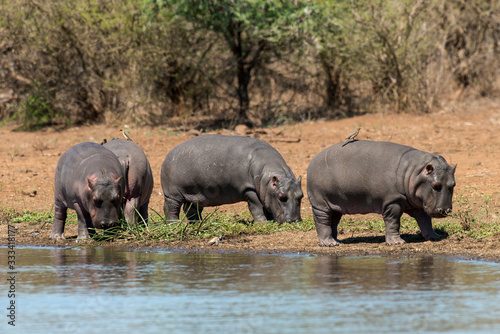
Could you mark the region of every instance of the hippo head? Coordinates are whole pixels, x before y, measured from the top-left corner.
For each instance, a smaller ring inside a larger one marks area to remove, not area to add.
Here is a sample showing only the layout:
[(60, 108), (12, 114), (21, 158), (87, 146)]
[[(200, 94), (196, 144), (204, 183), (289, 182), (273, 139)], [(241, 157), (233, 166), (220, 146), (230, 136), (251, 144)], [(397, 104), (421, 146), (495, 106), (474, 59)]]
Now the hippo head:
[(88, 210), (90, 214), (92, 222), (95, 228), (106, 229), (117, 225), (122, 215), (122, 207), (121, 207), (123, 195), (123, 177), (112, 174), (108, 177), (98, 178), (95, 174), (87, 178), (86, 190), (88, 202)]
[(442, 156), (438, 156), (438, 158), (433, 160), (425, 165), (418, 178), (419, 180), (416, 190), (416, 196), (423, 204), (423, 209), (429, 216), (438, 218), (447, 216), (452, 210), (452, 199), (455, 182), (454, 174), (456, 169), (456, 165), (452, 166), (448, 165)]
[(301, 201), (303, 197), (303, 193), (301, 187), (301, 176), (297, 179), (283, 176), (279, 177), (277, 176), (273, 176), (268, 187), (266, 197), (266, 208), (274, 215), (275, 219), (278, 223), (289, 222), (298, 222), (302, 220), (300, 214)]

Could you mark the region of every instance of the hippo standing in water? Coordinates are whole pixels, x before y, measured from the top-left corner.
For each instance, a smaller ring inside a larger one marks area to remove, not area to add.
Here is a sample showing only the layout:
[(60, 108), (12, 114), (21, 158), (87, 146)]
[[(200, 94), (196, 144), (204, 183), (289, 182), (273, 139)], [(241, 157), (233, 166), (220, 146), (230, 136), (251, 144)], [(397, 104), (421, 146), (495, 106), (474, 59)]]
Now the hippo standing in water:
[(416, 219), (423, 236), (427, 241), (441, 237), (433, 231), (431, 217), (443, 217), (451, 213), (453, 190), (455, 186), (454, 174), (457, 165), (450, 167), (442, 156), (425, 152), (406, 146), (388, 142), (356, 141), (337, 143), (321, 152), (310, 163), (307, 174), (307, 190), (312, 209), (320, 246), (331, 246), (338, 245), (337, 234), (337, 226), (343, 214), (355, 214), (378, 213), (383, 215), (386, 227), (386, 244), (405, 244), (399, 233), (401, 216), (404, 212)]
[(142, 221), (147, 222), (148, 218), (148, 206), (153, 189), (154, 181), (150, 165), (148, 160), (144, 152), (140, 146), (129, 140), (118, 139), (114, 139), (104, 145), (104, 147), (110, 150), (118, 157), (123, 169), (126, 182), (124, 198), (126, 202), (125, 205), (125, 217), (128, 222), (133, 224)]
[(113, 152), (96, 143), (85, 142), (73, 146), (60, 157), (57, 165), (55, 177), (55, 211), (52, 231), (49, 237), (59, 239), (64, 239), (64, 228), (68, 208), (74, 209), (77, 213), (78, 223), (78, 239), (89, 238), (89, 228), (107, 229), (117, 224), (122, 215), (121, 205), (125, 187), (125, 182), (120, 162)]
[(300, 205), (303, 194), (301, 188), (301, 178), (296, 179), (293, 173), (277, 150), (267, 143), (259, 139), (236, 136), (212, 135), (203, 135), (189, 140), (173, 148), (167, 155), (162, 165), (161, 172), (161, 182), (165, 198), (164, 209), (167, 220), (178, 220), (182, 204), (189, 220), (201, 218), (201, 212), (204, 207), (220, 205), (246, 201), (255, 221), (261, 222), (275, 219), (278, 223), (301, 221), (300, 212)]

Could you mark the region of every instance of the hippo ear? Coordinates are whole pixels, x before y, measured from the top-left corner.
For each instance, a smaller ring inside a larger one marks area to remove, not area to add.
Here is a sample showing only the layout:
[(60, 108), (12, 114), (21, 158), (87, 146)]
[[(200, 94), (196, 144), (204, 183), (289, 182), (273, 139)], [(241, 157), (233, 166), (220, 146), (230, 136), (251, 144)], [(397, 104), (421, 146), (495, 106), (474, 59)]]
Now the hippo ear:
[(297, 179), (299, 186), (301, 184), (302, 178), (300, 175), (299, 178)]
[(452, 172), (455, 173), (457, 165), (456, 163), (453, 167), (452, 165)]
[(271, 180), (272, 184), (272, 187), (276, 189), (278, 189), (278, 184), (279, 180), (278, 177), (274, 176), (273, 176)]
[(425, 171), (426, 175), (430, 175), (433, 171), (434, 173), (434, 166), (430, 163), (425, 166)]
[(92, 191), (93, 191), (94, 187), (95, 187), (96, 179), (97, 178), (89, 177), (87, 179), (87, 190)]
[(123, 177), (124, 176), (119, 176), (114, 173), (110, 173), (110, 176), (114, 181), (118, 183), (121, 182), (121, 181)]
[(114, 180), (117, 185), (120, 185), (123, 177), (121, 176), (117, 178), (113, 178)]

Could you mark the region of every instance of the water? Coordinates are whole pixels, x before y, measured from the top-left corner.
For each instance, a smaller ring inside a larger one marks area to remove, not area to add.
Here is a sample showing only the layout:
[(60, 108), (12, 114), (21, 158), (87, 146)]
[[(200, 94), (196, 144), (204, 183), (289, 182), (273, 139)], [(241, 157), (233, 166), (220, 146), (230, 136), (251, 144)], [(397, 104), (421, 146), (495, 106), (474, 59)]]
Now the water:
[[(442, 257), (393, 258), (389, 257), (346, 257), (299, 255), (265, 255), (224, 253), (128, 252), (104, 248), (76, 249), (17, 247), (16, 252), (16, 328), (7, 324), (8, 282), (3, 278), (0, 284), (2, 317), (0, 327), (3, 333), (247, 333), (500, 333), (500, 265), (486, 262), (464, 261)], [(0, 253), (2, 273), (7, 273), (7, 248), (2, 247)]]

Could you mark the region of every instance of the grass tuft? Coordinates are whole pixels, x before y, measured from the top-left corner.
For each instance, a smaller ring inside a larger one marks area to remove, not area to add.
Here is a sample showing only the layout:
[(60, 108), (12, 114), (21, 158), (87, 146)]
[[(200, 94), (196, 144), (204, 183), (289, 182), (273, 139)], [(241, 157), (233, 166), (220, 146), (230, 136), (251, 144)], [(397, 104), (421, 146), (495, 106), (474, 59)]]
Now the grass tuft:
[[(119, 226), (105, 231), (97, 230), (92, 241), (103, 242), (117, 239), (144, 242), (151, 241), (177, 241), (224, 236), (268, 234), (286, 231), (307, 231), (314, 230), (315, 226), (312, 217), (303, 217), (303, 221), (298, 223), (253, 222), (253, 218), (249, 212), (244, 212), (240, 214), (220, 213), (216, 210), (206, 215), (201, 221), (189, 222), (184, 215), (179, 221), (167, 221), (164, 216), (152, 209), (147, 223), (140, 218), (138, 224), (131, 224), (123, 219)], [(479, 239), (494, 235), (500, 234), (500, 221), (494, 219), (481, 213), (474, 214), (471, 208), (467, 206), (446, 218), (433, 220), (434, 229), (440, 234), (445, 236), (468, 237)], [(25, 211), (20, 212), (10, 208), (0, 207), (0, 224), (21, 223), (25, 222), (49, 227), (53, 219), (53, 210), (45, 212)], [(372, 231), (382, 234), (385, 232), (385, 224), (382, 218), (369, 219), (360, 221), (351, 217), (344, 217), (338, 227), (339, 234), (353, 235), (357, 232)], [(402, 216), (400, 233), (415, 234), (420, 234), (419, 226), (413, 218)], [(77, 224), (77, 218), (75, 213), (71, 212), (68, 216), (66, 224)]]

